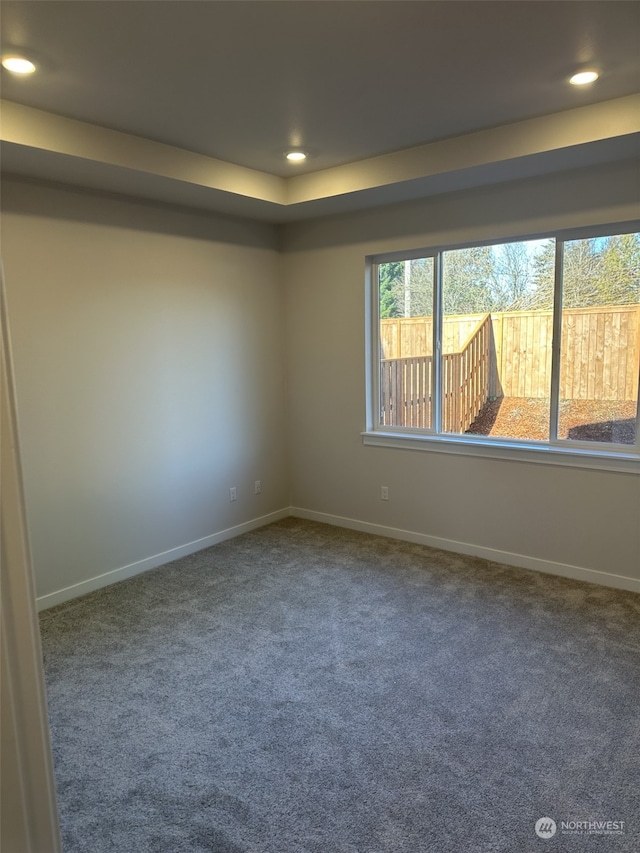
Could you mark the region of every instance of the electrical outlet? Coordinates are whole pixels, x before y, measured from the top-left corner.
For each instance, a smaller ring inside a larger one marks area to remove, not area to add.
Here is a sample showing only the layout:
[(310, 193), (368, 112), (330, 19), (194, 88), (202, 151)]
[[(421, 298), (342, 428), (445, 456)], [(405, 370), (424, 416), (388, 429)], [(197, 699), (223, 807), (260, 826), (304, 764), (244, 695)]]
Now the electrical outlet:
[(390, 500), (389, 499), (389, 490), (388, 486), (381, 486), (381, 500), (386, 501)]
[(261, 480), (256, 480), (254, 486), (254, 494), (259, 495), (257, 494), (261, 494), (262, 489), (261, 484)]
[(230, 498), (230, 502), (233, 502), (237, 500), (237, 491), (236, 487), (231, 487), (229, 491)]

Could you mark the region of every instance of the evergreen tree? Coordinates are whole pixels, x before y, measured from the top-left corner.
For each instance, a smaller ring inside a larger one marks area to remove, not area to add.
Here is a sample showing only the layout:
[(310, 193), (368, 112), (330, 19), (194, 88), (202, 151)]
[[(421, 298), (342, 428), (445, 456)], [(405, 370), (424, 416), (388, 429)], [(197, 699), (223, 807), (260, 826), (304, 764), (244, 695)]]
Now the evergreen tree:
[(401, 312), (397, 300), (398, 283), (403, 279), (404, 271), (404, 262), (398, 261), (380, 264), (379, 269), (379, 288), (380, 310), (380, 318), (383, 319), (401, 316)]
[(379, 265), (380, 315), (382, 319), (393, 317), (410, 317), (431, 316), (433, 309), (433, 258), (420, 258), (410, 261), (389, 262)]
[[(443, 313), (448, 316), (481, 313), (491, 311), (548, 310), (553, 309), (556, 239), (547, 239), (533, 255), (524, 241), (494, 247), (477, 247), (443, 252)], [(564, 244), (563, 267), (563, 308), (640, 303), (640, 232), (603, 238), (591, 238), (568, 241)], [(433, 300), (433, 261), (430, 257), (380, 264), (380, 318), (431, 316)]]
[(529, 306), (532, 310), (551, 310), (553, 306), (555, 271), (555, 258), (556, 244), (554, 239), (547, 239), (536, 255), (533, 264), (533, 270), (532, 291)]
[(606, 238), (601, 249), (601, 267), (600, 296), (603, 304), (615, 304), (619, 305), (640, 303), (640, 233), (630, 233)]

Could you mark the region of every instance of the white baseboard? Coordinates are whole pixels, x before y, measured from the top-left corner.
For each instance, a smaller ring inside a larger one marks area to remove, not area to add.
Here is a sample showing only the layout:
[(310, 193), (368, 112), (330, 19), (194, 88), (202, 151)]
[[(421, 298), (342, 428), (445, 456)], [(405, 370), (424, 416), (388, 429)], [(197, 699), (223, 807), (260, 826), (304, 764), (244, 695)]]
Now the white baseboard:
[(286, 507), (282, 509), (210, 535), (186, 544), (86, 580), (46, 595), (38, 597), (36, 601), (38, 612), (117, 582), (131, 577), (204, 549), (218, 543), (290, 516), (290, 508)]
[(428, 546), (466, 555), (479, 557), (499, 563), (619, 589), (640, 593), (640, 580), (629, 577), (513, 553), (387, 526), (296, 507), (286, 507), (274, 512), (114, 570), (37, 598), (37, 609), (41, 611), (109, 585), (126, 579), (229, 539), (287, 517), (292, 516)]
[(494, 562), (587, 582), (618, 589), (640, 593), (640, 579), (633, 578), (532, 557), (410, 531), (295, 507), (291, 507), (291, 515), (297, 517), (414, 543), (476, 557), (480, 557)]

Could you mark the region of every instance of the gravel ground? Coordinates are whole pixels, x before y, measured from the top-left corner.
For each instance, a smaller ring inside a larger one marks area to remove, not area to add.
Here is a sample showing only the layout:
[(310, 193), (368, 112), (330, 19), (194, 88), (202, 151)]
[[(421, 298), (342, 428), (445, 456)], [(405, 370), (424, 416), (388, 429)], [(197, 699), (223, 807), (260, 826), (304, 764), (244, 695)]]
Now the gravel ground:
[[(633, 444), (635, 440), (636, 402), (577, 400), (566, 400), (560, 402), (558, 434), (560, 438), (568, 438), (581, 441), (596, 441), (612, 443)], [(471, 434), (491, 435), (504, 437), (548, 440), (549, 403), (545, 399), (504, 397), (489, 402), (467, 432)]]

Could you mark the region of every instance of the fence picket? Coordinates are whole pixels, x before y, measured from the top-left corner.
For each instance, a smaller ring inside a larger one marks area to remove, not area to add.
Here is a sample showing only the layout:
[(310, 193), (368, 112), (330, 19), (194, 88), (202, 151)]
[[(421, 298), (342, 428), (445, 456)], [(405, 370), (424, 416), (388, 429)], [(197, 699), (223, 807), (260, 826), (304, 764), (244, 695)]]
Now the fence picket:
[[(638, 368), (640, 357), (640, 305), (623, 305), (563, 310), (560, 391), (560, 399), (596, 399), (635, 400), (638, 392)], [(488, 330), (490, 349), (490, 368), (488, 393), (492, 396), (522, 396), (547, 399), (550, 394), (552, 339), (552, 311), (518, 311), (492, 314)], [(432, 317), (424, 318), (397, 318), (381, 320), (381, 342), (384, 360), (411, 357), (431, 356)], [(486, 315), (463, 315), (443, 318), (443, 366), (447, 356), (463, 352), (470, 333), (477, 333)], [(452, 394), (455, 380), (452, 372), (448, 377), (447, 393)], [(479, 378), (473, 365), (472, 376)]]

